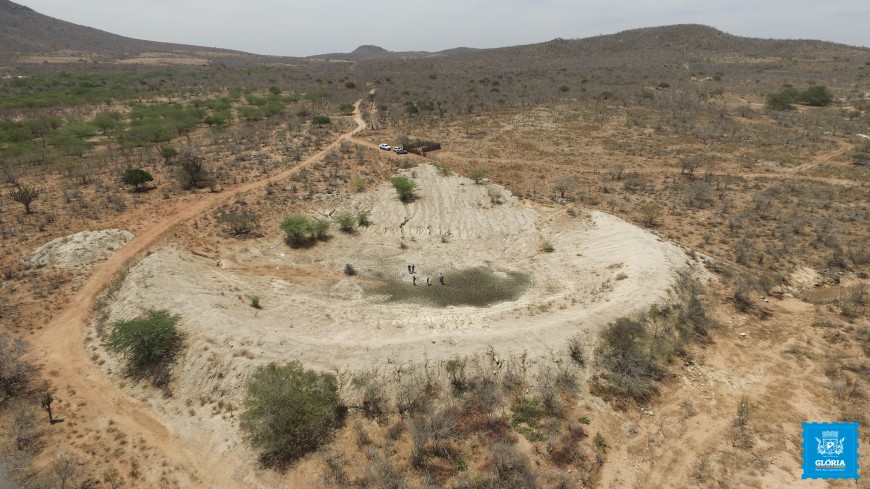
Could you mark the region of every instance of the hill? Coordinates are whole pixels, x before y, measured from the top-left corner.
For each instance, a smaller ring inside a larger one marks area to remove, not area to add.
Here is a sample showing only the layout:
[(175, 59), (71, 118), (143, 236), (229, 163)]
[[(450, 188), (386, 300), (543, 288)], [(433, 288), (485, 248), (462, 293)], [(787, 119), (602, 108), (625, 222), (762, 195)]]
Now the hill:
[(398, 52), (390, 51), (378, 46), (370, 45), (363, 45), (349, 53), (332, 53), (313, 56), (310, 58), (356, 61), (394, 59), (409, 59), (438, 57), (462, 53), (469, 53), (481, 51), (477, 49), (461, 47), (437, 52), (417, 51), (402, 51)]
[(15, 59), (37, 61), (28, 57), (50, 56), (57, 59), (40, 58), (40, 61), (105, 61), (135, 58), (147, 53), (151, 53), (151, 58), (156, 59), (155, 54), (162, 54), (177, 59), (181, 56), (191, 57), (206, 60), (218, 57), (225, 58), (256, 56), (236, 51), (134, 39), (50, 17), (8, 0), (0, 0), (0, 63), (6, 64)]
[(840, 57), (854, 55), (866, 56), (870, 49), (816, 40), (784, 40), (751, 38), (732, 35), (708, 26), (688, 24), (644, 28), (580, 39), (556, 39), (542, 43), (457, 53), (457, 56), (473, 59), (490, 64), (513, 65), (524, 63), (542, 67), (551, 65), (578, 64), (594, 66), (649, 65), (659, 65), (670, 62), (677, 63), (693, 60), (716, 60), (743, 61), (749, 58), (807, 59)]

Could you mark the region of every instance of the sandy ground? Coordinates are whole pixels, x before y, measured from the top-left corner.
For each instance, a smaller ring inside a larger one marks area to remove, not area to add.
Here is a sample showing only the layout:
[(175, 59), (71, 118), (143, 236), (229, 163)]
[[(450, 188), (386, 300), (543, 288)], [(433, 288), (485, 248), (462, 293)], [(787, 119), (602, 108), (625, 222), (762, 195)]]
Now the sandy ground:
[[(419, 184), (418, 199), (409, 205), (401, 203), (388, 183), (339, 207), (312, 213), (322, 218), (337, 211), (370, 209), (372, 224), (351, 236), (335, 230), (333, 239), (306, 249), (292, 249), (276, 236), (221, 250), (217, 260), (196, 255), (171, 245), (152, 252), (131, 268), (108, 311), (110, 320), (132, 318), (149, 308), (165, 308), (182, 316), (186, 350), (174, 372), (172, 399), (154, 399), (153, 390), (129, 386), (127, 391), (148, 405), (188, 450), (208, 450), (217, 457), (236, 460), (233, 479), (261, 485), (264, 472), (255, 478), (251, 454), (238, 432), (234, 413), (241, 405), (245, 382), (253, 367), (270, 361), (300, 360), (308, 366), (338, 372), (393, 367), (478, 353), (491, 346), (501, 353), (543, 356), (563, 349), (567, 338), (578, 333), (590, 335), (613, 318), (641, 310), (664, 298), (676, 272), (692, 262), (679, 248), (616, 217), (599, 212), (571, 217), (564, 208), (546, 209), (521, 202), (501, 187), (480, 185), (459, 176), (441, 177), (434, 167), (424, 166), (405, 172)], [(519, 299), (483, 307), (459, 306), (441, 307), (394, 302), (373, 290), (384, 281), (398, 280), (413, 288), (406, 264), (415, 263), (418, 276), (445, 274), (448, 288), (453, 271), (483, 266), (498, 273), (519, 272), (530, 277), (530, 286)], [(360, 274), (351, 278), (342, 273), (345, 264), (351, 262)], [(503, 204), (492, 204), (488, 189), (500, 190)], [(104, 372), (118, 371), (114, 360), (107, 356)], [(259, 296), (262, 309), (250, 307), (251, 296)], [(544, 241), (553, 244), (553, 253), (542, 252)]]
[[(224, 250), (217, 261), (172, 248), (158, 250), (142, 260), (130, 272), (110, 312), (110, 319), (132, 318), (148, 308), (161, 306), (181, 315), (192, 343), (209, 342), (229, 352), (245, 349), (260, 362), (296, 358), (311, 366), (332, 370), (353, 369), (379, 363), (399, 363), (423, 357), (438, 359), (474, 352), (491, 344), (509, 352), (540, 352), (559, 347), (568, 336), (600, 326), (617, 316), (638, 311), (665, 297), (674, 272), (690, 262), (679, 248), (615, 217), (599, 212), (571, 218), (563, 210), (536, 209), (520, 202), (502, 188), (506, 203), (491, 205), (486, 188), (459, 176), (441, 177), (431, 165), (409, 172), (420, 185), (419, 200), (407, 206), (401, 203), (388, 183), (348, 204), (347, 209), (371, 209), (372, 225), (351, 236), (335, 231), (333, 240), (305, 249), (291, 249), (278, 238), (265, 239), (234, 250)], [(399, 279), (412, 287), (406, 264), (415, 263), (418, 278), (445, 272), (449, 288), (452, 271), (476, 267), (528, 274), (533, 284), (520, 299), (481, 308), (466, 306), (440, 307), (391, 302), (371, 289), (382, 280)], [(348, 277), (341, 272), (346, 262), (354, 265), (360, 275)], [(259, 296), (262, 310), (248, 306), (251, 296)], [(556, 249), (548, 254), (540, 250), (546, 240)]]

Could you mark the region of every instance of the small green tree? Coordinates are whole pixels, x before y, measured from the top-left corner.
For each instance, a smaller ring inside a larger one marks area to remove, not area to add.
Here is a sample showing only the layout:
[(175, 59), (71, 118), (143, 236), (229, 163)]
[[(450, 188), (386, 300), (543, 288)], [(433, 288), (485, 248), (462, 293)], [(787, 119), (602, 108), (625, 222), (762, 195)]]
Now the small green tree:
[(143, 185), (154, 180), (153, 176), (148, 172), (140, 168), (127, 168), (122, 176), (122, 182), (127, 185), (134, 186), (134, 191), (138, 192), (143, 190), (142, 184)]
[(122, 124), (121, 120), (123, 115), (116, 111), (105, 111), (96, 115), (92, 121), (92, 124), (100, 129), (103, 134), (113, 132), (121, 128)]
[(300, 362), (294, 361), (283, 366), (273, 363), (258, 368), (248, 383), (240, 425), (253, 445), (261, 451), (260, 461), (269, 466), (283, 467), (316, 448), (330, 437), (339, 420), (338, 412), (339, 408), (338, 383), (334, 375), (305, 369)]
[(794, 103), (797, 102), (801, 94), (792, 85), (784, 85), (779, 92), (768, 94), (766, 104), (769, 108), (777, 110), (795, 110)]
[(391, 183), (396, 191), (399, 197), (402, 202), (412, 202), (415, 196), (414, 192), (416, 188), (416, 182), (404, 176), (396, 176), (391, 179)]
[(177, 315), (172, 315), (166, 310), (149, 310), (143, 315), (131, 320), (115, 322), (106, 343), (109, 349), (125, 357), (129, 373), (136, 375), (140, 375), (164, 365), (174, 356), (180, 344), (180, 337), (176, 327), (181, 318)]
[(798, 100), (799, 102), (807, 105), (820, 107), (830, 105), (833, 100), (833, 95), (824, 85), (812, 85), (804, 91), (800, 93)]
[(169, 164), (171, 159), (178, 155), (178, 151), (177, 148), (171, 145), (165, 145), (160, 148), (160, 155), (164, 158), (165, 164)]
[(292, 246), (300, 246), (306, 243), (313, 227), (310, 219), (304, 216), (298, 215), (285, 217), (278, 227), (285, 233), (285, 241)]
[(316, 126), (321, 127), (326, 124), (331, 124), (331, 120), (328, 116), (324, 116), (318, 115), (313, 117), (312, 118), (312, 123), (318, 125)]
[(766, 104), (767, 107), (775, 110), (794, 110), (795, 106), (793, 104), (795, 98), (791, 95), (780, 92), (767, 95)]

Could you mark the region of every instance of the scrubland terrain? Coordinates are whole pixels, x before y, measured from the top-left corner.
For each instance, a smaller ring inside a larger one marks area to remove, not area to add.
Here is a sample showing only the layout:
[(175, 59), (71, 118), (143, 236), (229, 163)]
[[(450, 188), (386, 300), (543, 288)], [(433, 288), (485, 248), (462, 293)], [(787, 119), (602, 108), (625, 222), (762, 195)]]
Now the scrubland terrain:
[[(768, 41), (739, 38), (700, 26), (677, 26), (495, 50), (335, 62), (237, 57), (230, 66), (210, 62), (181, 68), (142, 47), (143, 65), (111, 68), (112, 53), (100, 52), (101, 66), (31, 62), (45, 52), (21, 52), (11, 57), (1, 89), (0, 309), (2, 468), (21, 487), (494, 487), (863, 487), (864, 481), (801, 481), (801, 421), (858, 421), (866, 425), (870, 330), (866, 313), (870, 233), (869, 50), (813, 41)], [(267, 364), (294, 362), (334, 379), (339, 403), (317, 444), (263, 448), (251, 434), (251, 387)], [(112, 348), (113, 329), (154, 309), (177, 315), (180, 337), (167, 363), (136, 372)], [(278, 224), (295, 214), (332, 228), (294, 245)], [(413, 148), (434, 141), (442, 147), (423, 156), (377, 150), (381, 142)], [(389, 180), (400, 175), (416, 183), (414, 195), (401, 200)], [(821, 104), (799, 94), (821, 85), (833, 95)], [(57, 422), (45, 419), (45, 393)]]

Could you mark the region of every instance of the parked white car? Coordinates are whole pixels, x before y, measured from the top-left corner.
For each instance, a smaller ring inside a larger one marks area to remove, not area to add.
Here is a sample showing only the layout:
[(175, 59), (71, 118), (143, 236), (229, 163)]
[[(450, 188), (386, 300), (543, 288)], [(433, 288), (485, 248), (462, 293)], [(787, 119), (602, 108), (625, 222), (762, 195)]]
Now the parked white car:
[(388, 151), (392, 149), (390, 145), (386, 143), (381, 143), (378, 147), (382, 150), (386, 150)]

